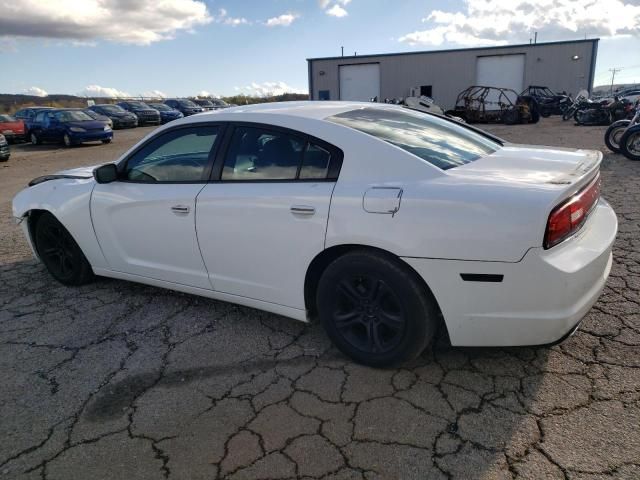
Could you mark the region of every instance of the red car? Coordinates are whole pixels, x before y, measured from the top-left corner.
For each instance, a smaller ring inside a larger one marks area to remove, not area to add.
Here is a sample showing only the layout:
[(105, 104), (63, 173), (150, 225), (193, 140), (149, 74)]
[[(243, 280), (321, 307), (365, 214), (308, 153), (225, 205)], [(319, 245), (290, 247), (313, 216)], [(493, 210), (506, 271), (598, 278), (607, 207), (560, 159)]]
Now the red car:
[(4, 135), (8, 142), (12, 143), (18, 140), (26, 140), (25, 133), (25, 126), (23, 121), (19, 120), (12, 116), (3, 114), (0, 114), (0, 134)]

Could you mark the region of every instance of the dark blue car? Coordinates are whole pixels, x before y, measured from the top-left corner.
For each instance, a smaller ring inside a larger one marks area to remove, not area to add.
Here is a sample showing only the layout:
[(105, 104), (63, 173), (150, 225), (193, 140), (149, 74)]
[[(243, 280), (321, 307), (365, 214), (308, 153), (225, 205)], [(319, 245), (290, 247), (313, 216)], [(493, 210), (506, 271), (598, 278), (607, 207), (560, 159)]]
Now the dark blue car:
[(164, 101), (164, 104), (183, 113), (184, 116), (188, 116), (206, 111), (201, 107), (190, 100), (186, 99), (169, 99)]
[(30, 131), (31, 143), (36, 145), (45, 142), (62, 142), (66, 147), (91, 141), (100, 141), (105, 144), (111, 142), (113, 137), (113, 130), (102, 121), (95, 120), (82, 111), (75, 109), (54, 109), (37, 112)]
[(164, 124), (177, 119), (184, 117), (183, 113), (165, 104), (159, 103), (149, 103), (148, 105), (153, 108), (159, 111), (161, 119), (161, 123)]
[(53, 107), (36, 106), (32, 107), (27, 107), (16, 112), (13, 116), (17, 119), (24, 121), (25, 129), (24, 134), (26, 139), (30, 138), (30, 130), (36, 116), (38, 112), (45, 110), (53, 110)]

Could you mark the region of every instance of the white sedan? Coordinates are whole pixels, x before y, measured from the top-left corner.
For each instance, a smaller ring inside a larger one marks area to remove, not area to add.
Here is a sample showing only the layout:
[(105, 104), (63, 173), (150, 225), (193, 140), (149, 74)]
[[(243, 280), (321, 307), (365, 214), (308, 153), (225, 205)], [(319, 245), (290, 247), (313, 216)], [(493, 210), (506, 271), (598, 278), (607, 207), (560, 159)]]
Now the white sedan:
[(448, 119), (391, 105), (337, 102), (294, 102), (232, 108), (188, 117), (155, 130), (115, 162), (97, 167), (75, 169), (36, 179), (13, 200), (13, 213), (41, 261), (59, 282), (79, 286), (97, 275), (142, 283), (241, 304), (304, 321), (319, 317), (337, 348), (359, 362), (376, 366), (395, 364), (418, 356), (429, 343), (442, 321), (454, 346), (540, 345), (558, 341), (571, 334), (600, 295), (610, 270), (617, 222), (613, 209), (600, 197), (600, 152), (508, 144), (486, 133)]

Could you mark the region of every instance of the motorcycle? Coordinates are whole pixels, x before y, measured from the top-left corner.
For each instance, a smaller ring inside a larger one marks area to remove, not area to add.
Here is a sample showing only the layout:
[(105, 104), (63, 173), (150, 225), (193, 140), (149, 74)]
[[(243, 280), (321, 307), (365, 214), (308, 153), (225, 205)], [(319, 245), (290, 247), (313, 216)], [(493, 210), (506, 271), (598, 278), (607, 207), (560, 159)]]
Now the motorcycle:
[(574, 117), (578, 125), (609, 125), (613, 122), (624, 119), (629, 118), (629, 112), (633, 109), (633, 105), (629, 102), (625, 100), (621, 100), (617, 97), (612, 101), (608, 101), (594, 102), (590, 108), (579, 110), (575, 113)]
[(572, 104), (567, 107), (566, 108), (562, 115), (562, 119), (565, 121), (573, 117), (578, 110), (582, 108), (586, 108), (590, 105), (588, 100), (589, 94), (587, 90), (581, 90), (576, 96), (573, 100)]
[(632, 108), (626, 111), (630, 113), (634, 112), (631, 119), (627, 119), (619, 120), (611, 124), (605, 132), (605, 143), (610, 150), (615, 153), (621, 153), (621, 140), (628, 129), (636, 125), (640, 124), (640, 99), (634, 106), (632, 103)]
[[(636, 124), (627, 128), (620, 138), (620, 151), (627, 159), (638, 161), (640, 160), (640, 124), (636, 122)], [(634, 118), (637, 122), (638, 110)]]

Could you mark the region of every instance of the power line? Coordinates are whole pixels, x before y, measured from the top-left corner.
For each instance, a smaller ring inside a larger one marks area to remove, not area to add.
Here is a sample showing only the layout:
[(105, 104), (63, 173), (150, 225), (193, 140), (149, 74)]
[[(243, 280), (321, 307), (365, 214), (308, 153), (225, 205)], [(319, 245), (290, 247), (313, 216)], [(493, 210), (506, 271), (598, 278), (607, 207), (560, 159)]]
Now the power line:
[(614, 81), (616, 73), (622, 70), (621, 68), (613, 68), (608, 70), (611, 72), (612, 72), (611, 83), (610, 93), (612, 94), (613, 93), (613, 89)]

